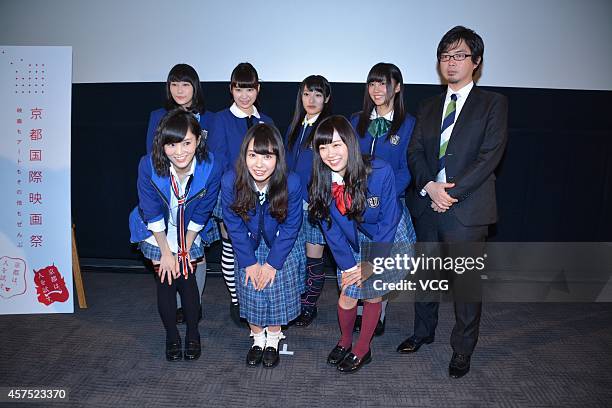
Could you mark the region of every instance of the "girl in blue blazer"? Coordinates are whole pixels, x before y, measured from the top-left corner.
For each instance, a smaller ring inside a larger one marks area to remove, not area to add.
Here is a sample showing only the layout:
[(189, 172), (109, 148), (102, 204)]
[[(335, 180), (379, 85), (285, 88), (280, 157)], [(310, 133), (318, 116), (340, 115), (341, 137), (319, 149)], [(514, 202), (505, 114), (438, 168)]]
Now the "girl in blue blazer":
[[(239, 154), (239, 150), (248, 129), (258, 123), (268, 123), (273, 124), (272, 120), (258, 110), (257, 98), (260, 90), (260, 85), (257, 70), (249, 63), (239, 63), (232, 72), (230, 82), (230, 90), (233, 100), (232, 106), (215, 114), (215, 136), (222, 140), (225, 147), (226, 170), (234, 168)], [(226, 284), (231, 296), (230, 315), (233, 321), (240, 327), (240, 315), (238, 299), (236, 293), (234, 275), (234, 254), (231, 242), (223, 223), (220, 223), (222, 242), (221, 267)], [(219, 203), (214, 214), (217, 219), (222, 219), (221, 206)]]
[[(362, 111), (351, 116), (351, 123), (358, 135), (361, 152), (383, 160), (390, 164), (395, 174), (397, 195), (403, 199), (405, 191), (411, 180), (411, 176), (407, 162), (407, 149), (415, 123), (415, 118), (406, 112), (404, 106), (404, 87), (402, 73), (396, 65), (388, 63), (378, 63), (371, 68), (366, 81)], [(379, 335), (384, 332), (387, 301), (386, 298), (382, 304), (381, 317), (374, 334)], [(359, 316), (356, 322), (355, 331), (359, 330), (361, 321)], [(358, 314), (361, 315), (361, 306)]]
[[(415, 234), (407, 212), (403, 210), (396, 192), (396, 182), (393, 170), (390, 165), (379, 159), (372, 159), (366, 155), (362, 156), (356, 136), (349, 122), (343, 116), (331, 116), (323, 121), (316, 130), (313, 141), (314, 155), (309, 209), (311, 218), (320, 222), (326, 239), (338, 267), (338, 281), (341, 291), (338, 303), (338, 317), (341, 333), (341, 338), (328, 357), (328, 363), (335, 365), (341, 372), (352, 372), (371, 361), (370, 343), (381, 312), (381, 297), (389, 290), (376, 285), (376, 280), (397, 276), (398, 271), (390, 271), (386, 274), (368, 277), (366, 271), (373, 258), (366, 256), (364, 244), (375, 254), (390, 256), (394, 253), (409, 253), (411, 244), (415, 242)], [(357, 299), (364, 299), (362, 328), (358, 339), (353, 348), (352, 334), (357, 312)]]
[(305, 261), (304, 242), (300, 232), (303, 217), (301, 181), (296, 174), (287, 172), (281, 136), (274, 126), (263, 124), (258, 124), (249, 129), (241, 145), (240, 155), (235, 168), (230, 170), (223, 176), (221, 192), (224, 220), (235, 250), (237, 264), (235, 269), (241, 317), (248, 321), (254, 342), (247, 355), (247, 365), (255, 366), (261, 363), (266, 367), (275, 367), (279, 360), (278, 345), (283, 336), (281, 328), (300, 314), (300, 296), (304, 287), (303, 273)]
[[(166, 83), (166, 99), (165, 106), (151, 112), (147, 131), (146, 144), (146, 150), (149, 155), (152, 151), (154, 135), (159, 123), (168, 111), (179, 108), (192, 112), (199, 122), (201, 127), (206, 133), (204, 137), (208, 150), (214, 152), (218, 161), (225, 156), (224, 144), (219, 139), (214, 137), (212, 130), (214, 116), (212, 112), (205, 110), (204, 98), (198, 74), (194, 68), (186, 64), (177, 64), (169, 72)], [(202, 294), (204, 289), (206, 273), (206, 265), (204, 257), (203, 261), (198, 264), (195, 274), (199, 293)], [(207, 227), (208, 242), (211, 243), (220, 239), (219, 229), (216, 223), (211, 222)], [(177, 310), (176, 317), (177, 323), (184, 323), (184, 316), (180, 296), (177, 295)], [(201, 309), (198, 315), (201, 319)]]
[(288, 129), (285, 139), (287, 165), (289, 170), (299, 175), (301, 180), (304, 211), (303, 229), (305, 234), (306, 244), (306, 288), (301, 297), (301, 313), (294, 325), (300, 327), (307, 327), (317, 315), (317, 301), (323, 288), (325, 277), (323, 270), (323, 253), (325, 241), (319, 226), (308, 221), (308, 189), (312, 167), (312, 137), (316, 128), (320, 122), (332, 113), (332, 102), (331, 87), (327, 79), (319, 75), (311, 75), (303, 80), (298, 89), (293, 119)]
[(202, 138), (200, 124), (192, 113), (182, 109), (176, 109), (165, 116), (159, 125), (154, 139), (152, 152), (141, 159), (138, 171), (138, 186), (139, 207), (129, 216), (133, 242), (138, 242), (143, 255), (152, 261), (156, 273), (158, 310), (166, 331), (166, 357), (170, 362), (183, 358), (180, 338), (175, 319), (177, 290), (181, 297), (186, 319), (185, 359), (192, 360), (199, 358), (201, 351), (198, 327), (198, 312), (200, 308), (200, 298), (194, 275), (195, 262), (204, 255), (203, 244), (206, 237), (199, 236), (212, 214), (219, 193), (222, 170), (222, 164), (216, 161), (213, 153), (208, 152)]

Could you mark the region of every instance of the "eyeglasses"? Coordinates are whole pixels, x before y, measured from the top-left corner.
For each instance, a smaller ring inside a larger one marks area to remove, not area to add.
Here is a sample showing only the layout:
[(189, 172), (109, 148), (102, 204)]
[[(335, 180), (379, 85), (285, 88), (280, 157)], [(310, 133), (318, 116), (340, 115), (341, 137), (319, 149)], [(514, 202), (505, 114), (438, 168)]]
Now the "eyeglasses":
[(466, 59), (467, 57), (471, 57), (473, 55), (471, 54), (459, 53), (451, 55), (452, 54), (441, 54), (439, 57), (439, 61), (442, 62), (447, 62), (451, 60), (449, 59), (452, 59), (456, 61), (462, 61)]

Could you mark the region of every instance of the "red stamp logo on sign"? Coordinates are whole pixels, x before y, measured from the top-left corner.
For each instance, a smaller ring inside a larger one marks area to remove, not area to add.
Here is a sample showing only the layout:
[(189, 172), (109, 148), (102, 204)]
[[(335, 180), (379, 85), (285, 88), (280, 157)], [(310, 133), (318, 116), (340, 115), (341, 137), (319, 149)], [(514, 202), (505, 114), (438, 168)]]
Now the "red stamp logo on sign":
[(20, 258), (15, 258), (4, 256), (0, 257), (0, 297), (7, 299), (16, 296), (24, 294), (26, 291), (26, 280), (25, 278), (26, 264), (24, 260)]
[(48, 306), (49, 305), (55, 302), (64, 302), (70, 297), (64, 279), (55, 265), (51, 265), (37, 271), (34, 269), (34, 279), (38, 296), (38, 301)]

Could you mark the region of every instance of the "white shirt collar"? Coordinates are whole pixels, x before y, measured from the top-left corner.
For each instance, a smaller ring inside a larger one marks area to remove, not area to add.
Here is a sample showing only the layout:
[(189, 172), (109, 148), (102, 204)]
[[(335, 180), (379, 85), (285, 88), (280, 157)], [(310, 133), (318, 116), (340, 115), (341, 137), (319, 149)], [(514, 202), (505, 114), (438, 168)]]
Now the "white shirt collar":
[(457, 94), (457, 100), (465, 100), (469, 94), (474, 85), (474, 81), (472, 81), (457, 91), (453, 91), (449, 86), (447, 89), (446, 100), (450, 100), (451, 95), (453, 94)]
[[(235, 116), (239, 118), (245, 118), (249, 116), (245, 113), (237, 106), (235, 102), (230, 106), (230, 112)], [(255, 105), (252, 106), (253, 112), (252, 116), (254, 116), (258, 119), (260, 119), (260, 115)]]
[(332, 171), (332, 183), (334, 183), (334, 182), (340, 185), (344, 185), (344, 181), (342, 176), (339, 173)]
[(304, 118), (302, 122), (302, 125), (306, 124), (311, 125), (317, 120), (320, 115), (320, 114), (321, 113), (317, 114), (311, 118), (309, 119), (308, 120), (305, 114)]
[[(196, 159), (194, 155), (190, 168), (185, 175), (186, 176), (192, 175), (194, 172), (196, 164)], [(171, 163), (170, 168), (170, 173), (174, 176), (176, 180), (180, 180), (180, 178), (173, 166)], [(186, 177), (183, 182), (181, 182), (182, 185), (186, 179), (187, 181)]]
[(253, 180), (253, 185), (255, 189), (255, 191), (259, 194), (267, 194), (268, 186), (270, 184), (266, 184), (261, 190)]
[[(391, 111), (384, 115), (382, 117), (390, 121), (393, 121), (394, 111), (395, 110), (391, 110)], [(373, 120), (378, 118), (379, 117), (380, 117), (377, 112), (376, 108), (373, 108), (373, 109), (370, 116), (370, 120)]]

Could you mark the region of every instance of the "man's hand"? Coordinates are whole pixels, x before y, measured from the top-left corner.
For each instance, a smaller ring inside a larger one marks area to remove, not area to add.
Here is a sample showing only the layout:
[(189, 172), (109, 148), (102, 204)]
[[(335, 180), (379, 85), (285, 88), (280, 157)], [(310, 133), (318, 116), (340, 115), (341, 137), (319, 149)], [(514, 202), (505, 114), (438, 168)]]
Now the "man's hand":
[(459, 201), (451, 196), (446, 192), (446, 189), (454, 188), (455, 184), (453, 183), (449, 183), (435, 182), (431, 181), (426, 184), (424, 188), (427, 193), (433, 202), (441, 209), (445, 211), (449, 209), (455, 203)]
[(447, 210), (442, 209), (436, 204), (432, 200), (431, 205), (431, 207), (435, 212), (442, 213), (446, 212)]

